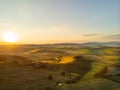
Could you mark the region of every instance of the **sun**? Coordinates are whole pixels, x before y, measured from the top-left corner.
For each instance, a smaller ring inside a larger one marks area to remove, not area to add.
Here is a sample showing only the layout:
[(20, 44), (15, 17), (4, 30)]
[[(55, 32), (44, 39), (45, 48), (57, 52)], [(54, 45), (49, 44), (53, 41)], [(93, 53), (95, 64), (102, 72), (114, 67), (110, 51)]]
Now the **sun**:
[(18, 40), (18, 34), (14, 32), (5, 32), (3, 36), (3, 40), (6, 42), (17, 42)]

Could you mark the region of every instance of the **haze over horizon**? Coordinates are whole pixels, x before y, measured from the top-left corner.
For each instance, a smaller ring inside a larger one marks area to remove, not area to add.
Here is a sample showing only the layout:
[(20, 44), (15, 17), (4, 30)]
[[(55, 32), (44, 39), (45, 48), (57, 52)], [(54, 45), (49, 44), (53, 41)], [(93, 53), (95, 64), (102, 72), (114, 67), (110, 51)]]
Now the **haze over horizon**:
[(120, 41), (120, 11), (119, 13), (120, 5), (120, 0), (0, 0), (0, 42), (3, 43), (8, 43), (3, 40), (3, 34), (6, 32), (14, 32), (18, 34), (19, 38), (17, 42), (15, 43), (22, 44), (29, 44), (50, 43), (71, 42), (79, 43), (82, 42), (103, 42), (116, 41)]

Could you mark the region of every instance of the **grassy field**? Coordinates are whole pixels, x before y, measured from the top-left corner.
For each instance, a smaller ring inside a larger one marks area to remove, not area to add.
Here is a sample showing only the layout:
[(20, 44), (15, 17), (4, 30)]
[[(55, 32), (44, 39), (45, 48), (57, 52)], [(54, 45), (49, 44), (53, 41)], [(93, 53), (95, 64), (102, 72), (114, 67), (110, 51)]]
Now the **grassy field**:
[(62, 45), (58, 47), (59, 46), (51, 45), (38, 45), (34, 46), (30, 45), (26, 46), (22, 45), (24, 46), (0, 46), (0, 90), (52, 90), (118, 90), (120, 87), (120, 54), (119, 56), (120, 49), (115, 47), (99, 47), (95, 48), (91, 47), (74, 47), (72, 46), (70, 47)]

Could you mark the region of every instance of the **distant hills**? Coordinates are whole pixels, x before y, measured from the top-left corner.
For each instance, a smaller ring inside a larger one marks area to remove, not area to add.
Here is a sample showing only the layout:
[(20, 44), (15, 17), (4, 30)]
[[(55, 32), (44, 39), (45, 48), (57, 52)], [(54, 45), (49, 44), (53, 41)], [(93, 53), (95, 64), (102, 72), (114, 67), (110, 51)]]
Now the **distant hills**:
[[(71, 46), (75, 47), (78, 46), (82, 46), (95, 47), (96, 45), (96, 47), (100, 46), (98, 47), (102, 46), (106, 46), (115, 47), (120, 47), (120, 42), (116, 42), (115, 41), (111, 42), (93, 42), (79, 43), (62, 43), (48, 44), (10, 44), (13, 46), (19, 45), (20, 46), (26, 46), (24, 47), (29, 46), (36, 47), (36, 46), (40, 47), (38, 46), (44, 46), (42, 47), (47, 46), (70, 46), (71, 48)], [(5, 45), (7, 45), (6, 43)], [(1, 44), (0, 46), (2, 46)], [(3, 44), (3, 46), (4, 46), (4, 45)]]
[(120, 42), (87, 42), (89, 43), (85, 43), (81, 45), (90, 46), (112, 46), (119, 47), (120, 46)]
[(110, 46), (114, 47), (112, 46), (116, 47), (120, 47), (120, 42), (89, 42), (85, 43), (58, 43), (53, 45), (58, 45), (71, 46), (88, 46), (92, 47), (97, 46)]

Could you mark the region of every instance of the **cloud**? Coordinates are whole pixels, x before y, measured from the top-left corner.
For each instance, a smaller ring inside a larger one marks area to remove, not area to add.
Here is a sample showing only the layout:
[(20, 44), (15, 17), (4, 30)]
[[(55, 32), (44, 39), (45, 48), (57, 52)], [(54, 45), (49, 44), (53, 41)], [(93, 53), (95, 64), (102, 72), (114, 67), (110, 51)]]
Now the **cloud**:
[(105, 34), (107, 35), (103, 34), (90, 34), (82, 35), (80, 39), (86, 41), (120, 41), (120, 34), (119, 33), (117, 34)]
[(120, 39), (120, 34), (114, 34), (112, 35), (106, 35), (101, 38), (110, 39)]
[(101, 41), (108, 41), (106, 42), (111, 41), (120, 41), (120, 34), (110, 34), (108, 35), (101, 35), (97, 37), (96, 37), (92, 40)]
[(81, 36), (85, 37), (94, 36), (101, 35), (99, 34), (86, 34)]

